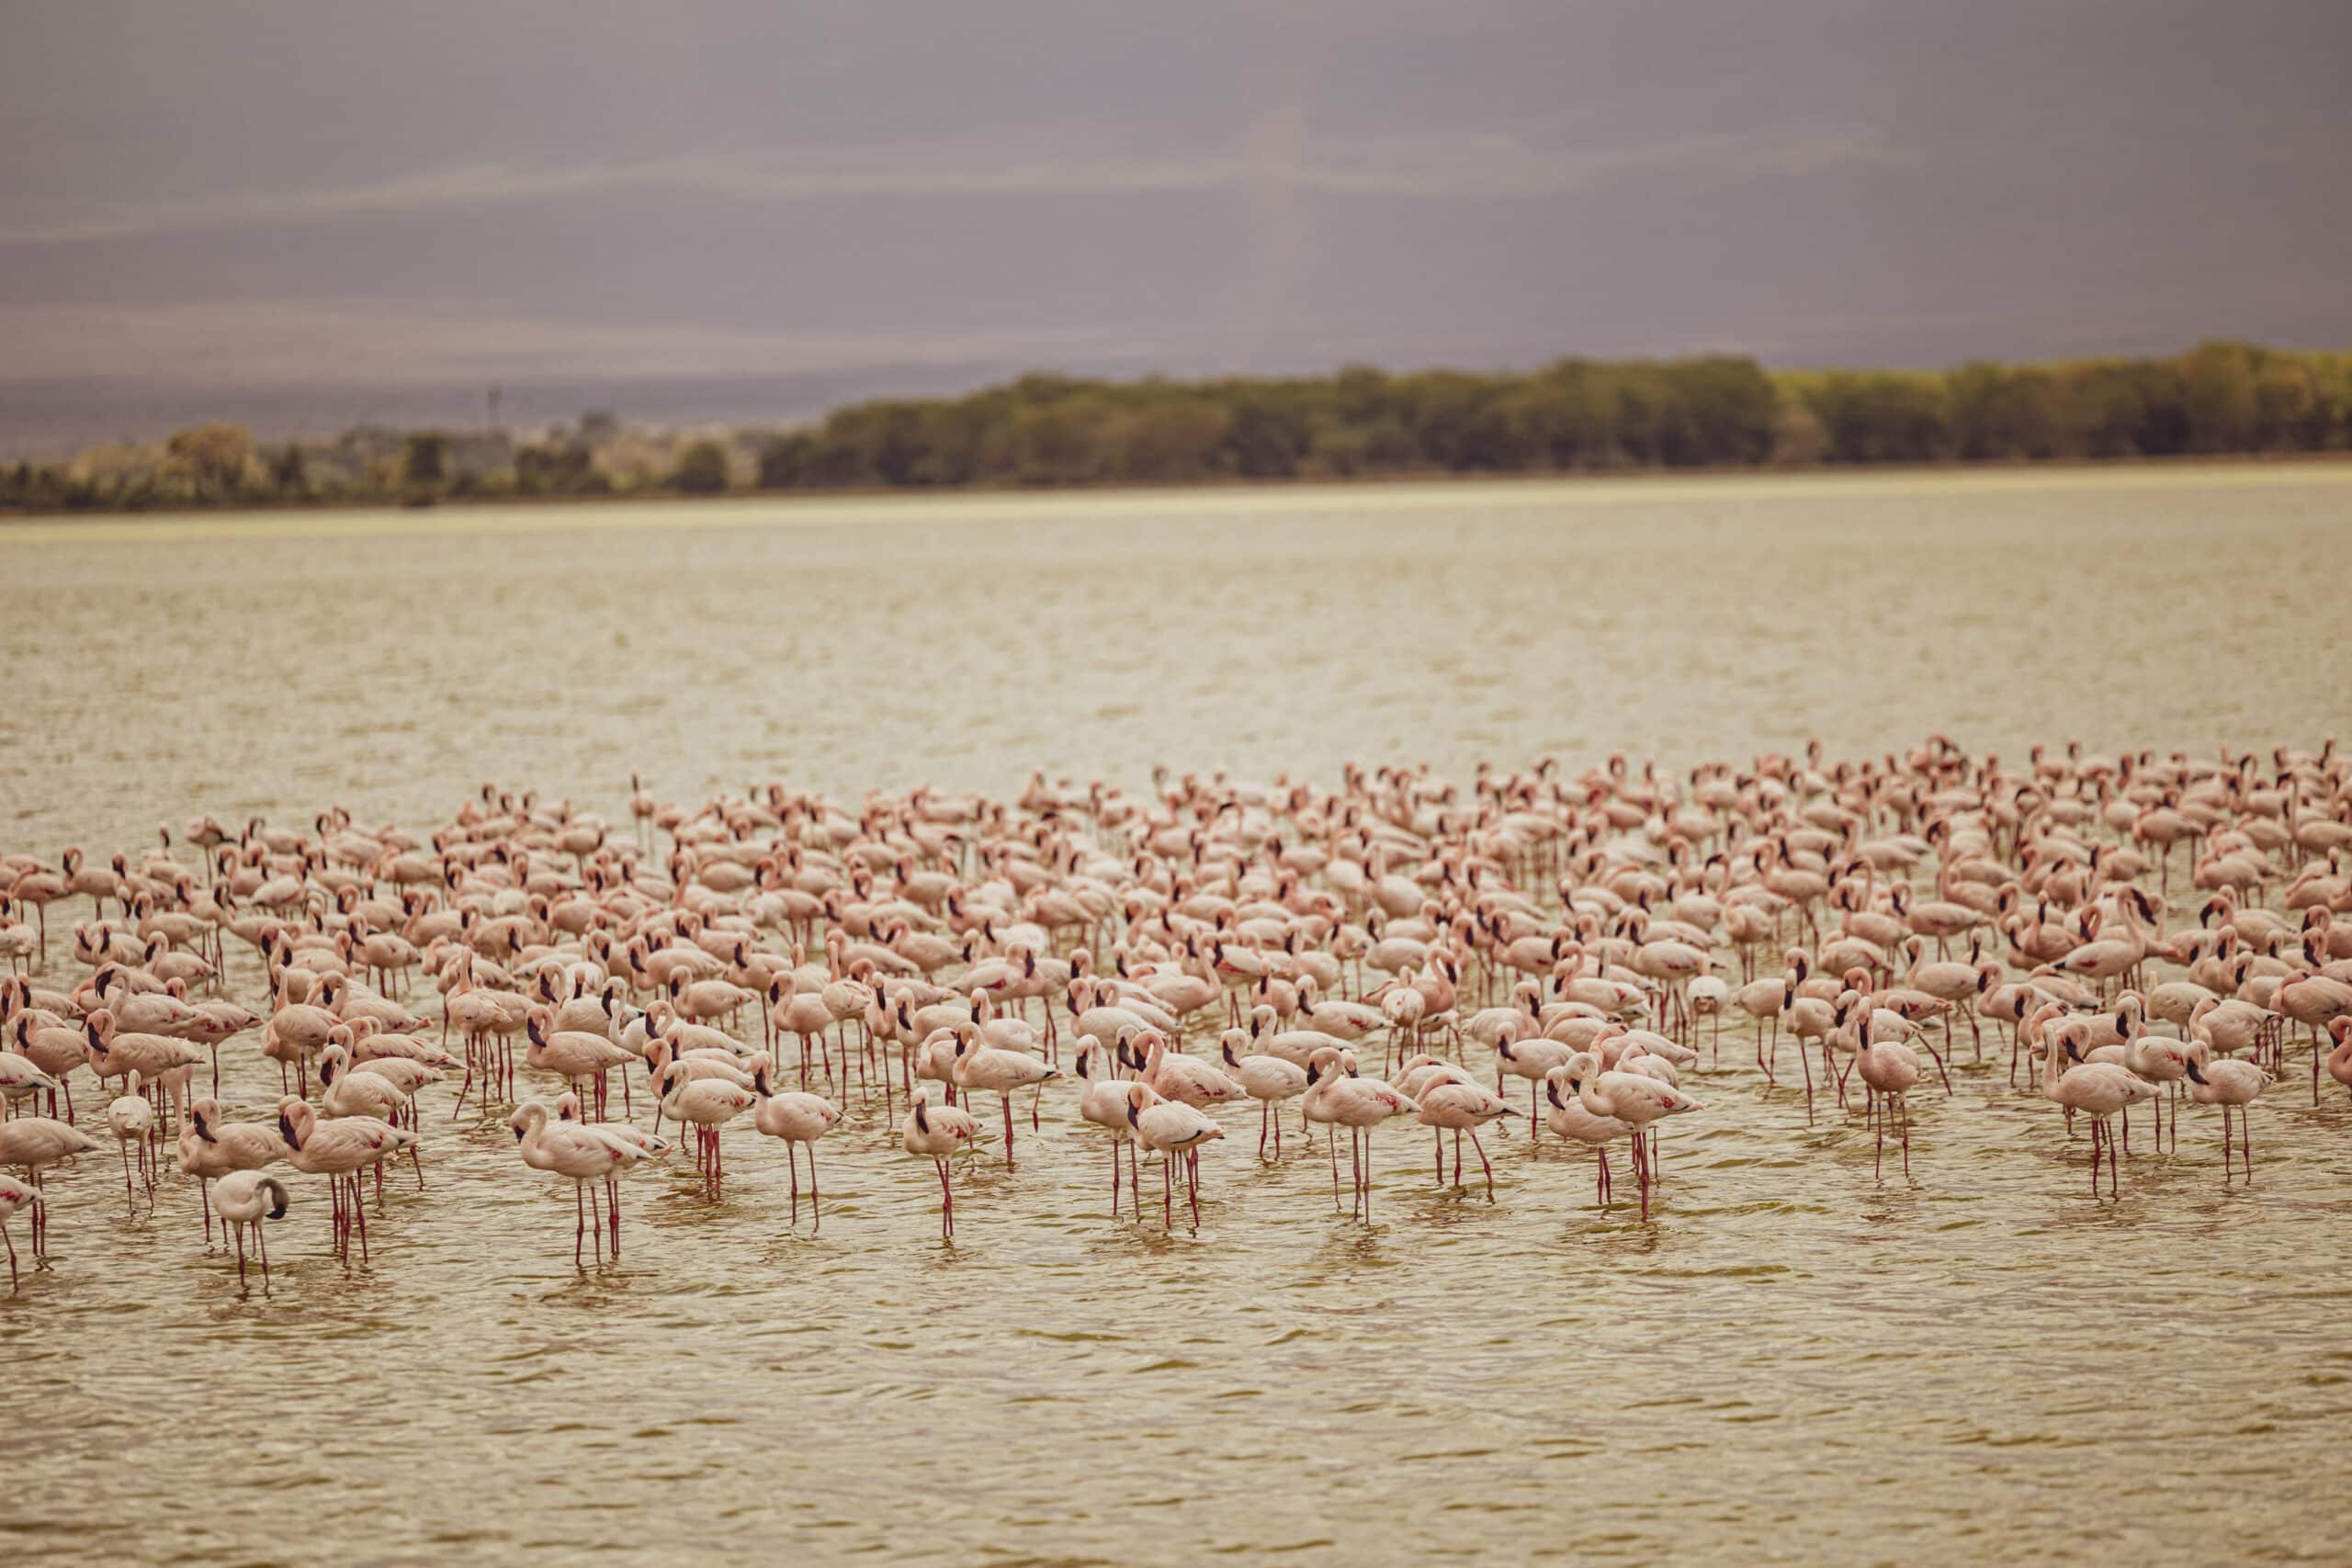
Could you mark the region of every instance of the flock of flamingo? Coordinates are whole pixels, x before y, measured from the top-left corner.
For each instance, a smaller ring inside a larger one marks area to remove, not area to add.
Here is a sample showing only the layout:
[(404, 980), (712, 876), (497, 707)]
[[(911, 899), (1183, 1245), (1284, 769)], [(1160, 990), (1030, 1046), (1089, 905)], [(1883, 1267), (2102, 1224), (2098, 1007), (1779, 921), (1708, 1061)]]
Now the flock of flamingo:
[[(729, 1126), (785, 1144), (797, 1226), (805, 1159), (811, 1226), (822, 1224), (816, 1152), (844, 1119), (888, 1127), (938, 1180), (942, 1235), (954, 1235), (956, 1161), (991, 1141), (1012, 1167), (1021, 1116), (1068, 1092), (1110, 1153), (1112, 1214), (1140, 1210), (1143, 1157), (1161, 1165), (1162, 1226), (1200, 1225), (1201, 1151), (1255, 1100), (1261, 1159), (1283, 1160), (1283, 1122), (1322, 1132), (1336, 1206), (1344, 1129), (1356, 1215), (1371, 1218), (1374, 1133), (1395, 1120), (1431, 1129), (1437, 1181), (1461, 1187), (1465, 1136), (1495, 1193), (1483, 1128), (1510, 1122), (1594, 1151), (1597, 1202), (1615, 1202), (1611, 1145), (1625, 1144), (1645, 1219), (1659, 1174), (1658, 1123), (1704, 1111), (1682, 1081), (1722, 1066), (1725, 1014), (1768, 1086), (1804, 1089), (1807, 1114), (1862, 1118), (1882, 1180), (1892, 1140), (1908, 1176), (1913, 1093), (1948, 1094), (1960, 1029), (1981, 1062), (1986, 1022), (2008, 1033), (2008, 1079), (2088, 1124), (2092, 1195), (2118, 1193), (2132, 1106), (2145, 1104), (2155, 1147), (2177, 1146), (2179, 1101), (2221, 1108), (2222, 1179), (2253, 1179), (2252, 1107), (2306, 1048), (2314, 1102), (2324, 1077), (2352, 1087), (2352, 771), (2337, 751), (2097, 756), (2036, 748), (2020, 766), (1933, 737), (1908, 754), (1832, 762), (1820, 749), (1670, 773), (1614, 759), (1571, 778), (1553, 763), (1454, 782), (1415, 768), (1347, 769), (1338, 789), (1156, 773), (1149, 793), (1032, 779), (1012, 801), (915, 789), (845, 806), (777, 785), (684, 806), (632, 786), (629, 823), (490, 785), (423, 838), (330, 808), (300, 828), (198, 819), (140, 854), (0, 857), (0, 1233), (19, 1285), (11, 1220), (29, 1212), (33, 1255), (47, 1259), (50, 1175), (112, 1142), (133, 1209), (168, 1183), (167, 1155), (244, 1274), (304, 1176), (326, 1178), (334, 1250), (368, 1252), (368, 1179), (380, 1215), (388, 1166), (424, 1181), (424, 1091), (455, 1079), (452, 1116), (507, 1117), (523, 1165), (573, 1187), (576, 1264), (621, 1250), (620, 1180), (692, 1145), (701, 1194), (719, 1198)], [(251, 1034), (281, 1074), (281, 1098), (261, 1107), (222, 1101), (219, 1052)], [(76, 905), (70, 980), (52, 978), (51, 914)], [(258, 987), (250, 1008), (228, 997), (232, 950)]]

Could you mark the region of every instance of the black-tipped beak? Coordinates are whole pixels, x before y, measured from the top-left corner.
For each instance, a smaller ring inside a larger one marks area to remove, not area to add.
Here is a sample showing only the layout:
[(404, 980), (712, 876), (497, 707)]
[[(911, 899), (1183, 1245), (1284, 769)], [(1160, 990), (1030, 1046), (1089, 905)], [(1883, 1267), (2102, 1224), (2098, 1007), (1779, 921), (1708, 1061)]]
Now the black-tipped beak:
[(2199, 1070), (2193, 1059), (2187, 1063), (2187, 1072), (2190, 1079), (2201, 1085), (2209, 1082)]

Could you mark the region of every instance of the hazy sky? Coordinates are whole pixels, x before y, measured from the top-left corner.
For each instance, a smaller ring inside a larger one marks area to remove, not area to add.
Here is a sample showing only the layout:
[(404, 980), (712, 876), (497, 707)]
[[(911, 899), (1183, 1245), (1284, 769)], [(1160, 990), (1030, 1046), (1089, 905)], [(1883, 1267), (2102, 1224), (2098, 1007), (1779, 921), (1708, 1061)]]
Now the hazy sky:
[(1340, 362), (1531, 364), (1557, 354), (1747, 349), (1779, 363), (1894, 362), (2168, 347), (2213, 333), (2305, 345), (2352, 342), (2345, 69), (2352, 62), (2352, 4), (2132, 0), (1724, 0), (1724, 4), (1364, 0), (1335, 5), (1044, 3), (665, 4), (11, 3), (0, 58), (0, 386), (69, 383), (86, 400), (163, 391), (830, 377), (834, 384), (966, 377), (1025, 364), (1119, 370), (1317, 367)]

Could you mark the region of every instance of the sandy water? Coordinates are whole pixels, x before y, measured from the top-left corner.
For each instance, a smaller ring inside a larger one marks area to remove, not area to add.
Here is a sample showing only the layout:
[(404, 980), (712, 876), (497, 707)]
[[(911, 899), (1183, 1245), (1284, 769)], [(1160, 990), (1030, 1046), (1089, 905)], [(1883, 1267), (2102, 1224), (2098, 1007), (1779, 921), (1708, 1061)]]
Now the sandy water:
[[(2346, 1518), (2333, 1460), (2352, 1432), (2352, 1352), (2343, 1348), (2352, 1105), (2290, 1079), (2255, 1109), (2256, 1181), (2222, 1187), (2216, 1122), (2192, 1111), (2173, 1156), (2133, 1144), (2119, 1202), (2090, 1200), (2082, 1143), (2005, 1079), (2006, 1046), (1917, 1111), (1913, 1179), (1872, 1179), (1870, 1134), (1762, 1086), (1728, 1032), (1706, 1112), (1668, 1136), (1663, 1205), (1594, 1213), (1589, 1157), (1499, 1141), (1497, 1201), (1431, 1179), (1426, 1136), (1383, 1134), (1375, 1224), (1335, 1215), (1319, 1148), (1259, 1163), (1251, 1126), (1207, 1156), (1201, 1235), (1108, 1219), (1108, 1162), (1063, 1100), (1012, 1174), (982, 1163), (960, 1190), (956, 1244), (937, 1241), (935, 1185), (868, 1114), (823, 1145), (824, 1231), (786, 1223), (784, 1159), (733, 1129), (726, 1202), (704, 1206), (688, 1175), (635, 1182), (619, 1266), (573, 1270), (568, 1196), (520, 1168), (502, 1121), (450, 1120), (447, 1089), (428, 1089), (426, 1188), (394, 1182), (365, 1268), (328, 1257), (323, 1192), (303, 1178), (267, 1298), (203, 1249), (193, 1190), (130, 1220), (110, 1156), (56, 1177), (53, 1263), (0, 1306), (0, 1397), (11, 1413), (0, 1551), (6, 1560), (270, 1562), (712, 1556), (1156, 1562), (1292, 1550), (1295, 1560), (2086, 1561), (2335, 1557)], [(1941, 728), (1973, 747), (2313, 744), (2352, 718), (2342, 592), (2352, 561), (2352, 472), (2263, 471), (1494, 487), (456, 513), (32, 526), (0, 536), (0, 848), (130, 845), (197, 810), (294, 818), (326, 801), (422, 827), (486, 778), (616, 808), (632, 768), (679, 798), (772, 777), (843, 794), (918, 781), (1009, 792), (1028, 768), (1140, 784), (1151, 764), (1334, 778), (1342, 761), (1741, 756), (1820, 736), (1834, 753), (1885, 750)], [(248, 1039), (230, 1047), (223, 1098), (259, 1108), (277, 1089)]]

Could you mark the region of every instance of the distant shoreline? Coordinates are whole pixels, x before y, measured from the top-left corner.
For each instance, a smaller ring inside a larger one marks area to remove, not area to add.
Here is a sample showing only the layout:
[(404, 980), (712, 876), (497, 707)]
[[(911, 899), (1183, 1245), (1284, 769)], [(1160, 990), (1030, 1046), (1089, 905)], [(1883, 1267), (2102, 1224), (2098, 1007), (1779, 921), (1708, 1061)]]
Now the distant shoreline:
[(659, 487), (571, 494), (443, 496), (420, 506), (378, 497), (261, 499), (215, 503), (175, 502), (139, 507), (0, 507), (0, 532), (26, 523), (87, 522), (94, 525), (264, 515), (295, 516), (368, 513), (425, 518), (454, 512), (763, 503), (786, 507), (849, 502), (947, 500), (956, 498), (1030, 499), (1128, 494), (1172, 495), (1189, 491), (1222, 495), (1318, 491), (1381, 492), (1405, 488), (1613, 487), (1634, 491), (1649, 486), (1730, 484), (1762, 479), (1808, 480), (1906, 477), (2007, 477), (2146, 473), (2252, 473), (2291, 468), (2352, 469), (2352, 452), (2217, 453), (2094, 458), (1989, 459), (1874, 463), (1837, 462), (1503, 471), (1411, 470), (1370, 476), (1230, 477), (1149, 483), (1132, 481), (740, 489), (703, 494)]

